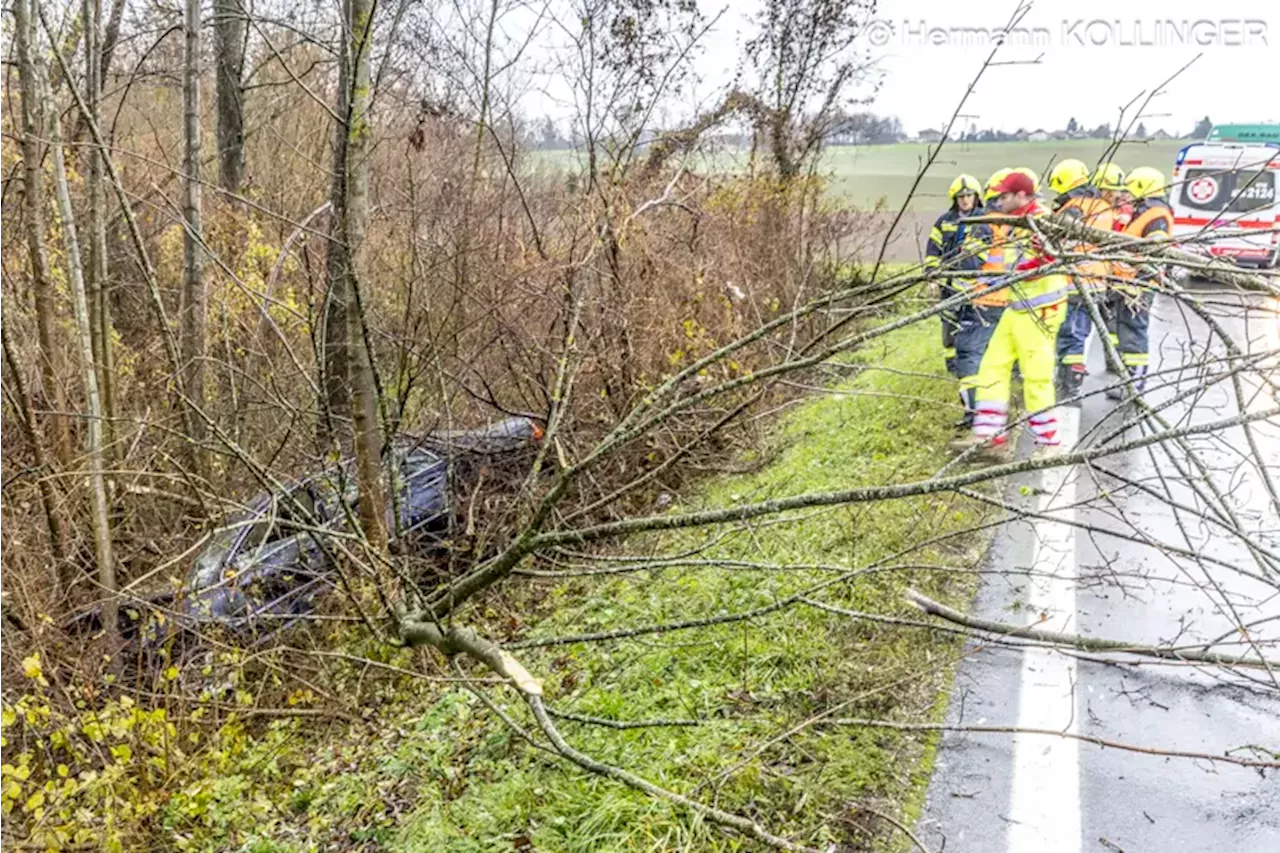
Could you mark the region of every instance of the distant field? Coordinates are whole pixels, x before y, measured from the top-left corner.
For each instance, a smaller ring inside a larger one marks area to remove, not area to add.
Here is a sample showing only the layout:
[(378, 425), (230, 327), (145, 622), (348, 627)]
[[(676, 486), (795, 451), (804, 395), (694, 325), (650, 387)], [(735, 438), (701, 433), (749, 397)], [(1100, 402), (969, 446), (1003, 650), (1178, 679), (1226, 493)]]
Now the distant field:
[[(1106, 143), (1090, 140), (1015, 143), (949, 143), (942, 151), (920, 183), (910, 205), (915, 210), (940, 210), (945, 207), (947, 187), (958, 173), (971, 173), (983, 182), (993, 171), (1010, 166), (1028, 166), (1044, 176), (1050, 163), (1074, 156), (1094, 166), (1106, 150)], [(873, 207), (879, 202), (896, 209), (907, 196), (916, 175), (928, 156), (928, 146), (919, 143), (876, 146), (845, 146), (828, 149), (823, 162), (831, 178), (834, 191), (863, 207)], [(1157, 167), (1169, 175), (1177, 153), (1187, 143), (1182, 141), (1125, 143), (1113, 159), (1127, 170), (1142, 165)]]
[[(983, 181), (993, 172), (1007, 166), (1028, 166), (1043, 176), (1050, 162), (1076, 156), (1091, 166), (1097, 163), (1107, 147), (1103, 141), (1076, 140), (1014, 143), (948, 143), (921, 182), (909, 207), (922, 213), (946, 207), (946, 189), (957, 173), (971, 173)], [(928, 146), (920, 143), (870, 146), (835, 146), (824, 152), (822, 171), (832, 181), (832, 190), (860, 207), (873, 208), (879, 203), (896, 210), (907, 196), (915, 177), (928, 155)], [(1115, 159), (1126, 171), (1140, 165), (1154, 166), (1169, 175), (1178, 151), (1188, 142), (1178, 140), (1157, 142), (1131, 142), (1123, 144)], [(742, 154), (725, 153), (704, 157), (690, 164), (695, 169), (732, 169), (742, 162)], [(574, 152), (546, 152), (539, 155), (548, 164), (567, 169), (578, 160)]]

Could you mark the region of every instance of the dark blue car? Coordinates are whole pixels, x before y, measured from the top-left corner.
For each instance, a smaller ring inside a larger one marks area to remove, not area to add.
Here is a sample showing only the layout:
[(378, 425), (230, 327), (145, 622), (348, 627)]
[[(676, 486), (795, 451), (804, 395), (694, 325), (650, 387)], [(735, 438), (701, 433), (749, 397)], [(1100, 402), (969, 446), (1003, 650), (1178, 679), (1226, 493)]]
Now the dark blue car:
[[(344, 537), (358, 526), (358, 497), (353, 465), (347, 463), (290, 484), (279, 491), (258, 496), (212, 536), (192, 566), (180, 598), (179, 612), (190, 628), (212, 623), (255, 633), (274, 632), (313, 610), (318, 600), (341, 584), (335, 565)], [(497, 464), (519, 472), (522, 460), (541, 438), (541, 429), (529, 418), (511, 418), (477, 430), (437, 433), (398, 440), (390, 452), (394, 488), (388, 499), (387, 523), (393, 549), (428, 555), (439, 550), (450, 532), (457, 506), (453, 493), (479, 469)]]

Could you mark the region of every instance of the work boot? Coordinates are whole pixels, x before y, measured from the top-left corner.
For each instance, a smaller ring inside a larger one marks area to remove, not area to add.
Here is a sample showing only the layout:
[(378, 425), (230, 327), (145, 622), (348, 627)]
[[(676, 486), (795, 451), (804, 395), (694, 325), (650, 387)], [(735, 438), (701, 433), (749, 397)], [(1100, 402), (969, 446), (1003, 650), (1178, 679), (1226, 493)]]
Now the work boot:
[(1078, 400), (1082, 393), (1085, 380), (1087, 374), (1085, 366), (1081, 364), (1065, 365), (1060, 369), (1059, 377), (1058, 401), (1067, 401)]
[[(1145, 367), (1130, 367), (1130, 375), (1133, 380), (1133, 386), (1135, 393), (1140, 393), (1144, 390), (1146, 369)], [(1126, 385), (1117, 385), (1116, 387), (1110, 388), (1106, 391), (1106, 396), (1108, 400), (1118, 401), (1126, 399)]]

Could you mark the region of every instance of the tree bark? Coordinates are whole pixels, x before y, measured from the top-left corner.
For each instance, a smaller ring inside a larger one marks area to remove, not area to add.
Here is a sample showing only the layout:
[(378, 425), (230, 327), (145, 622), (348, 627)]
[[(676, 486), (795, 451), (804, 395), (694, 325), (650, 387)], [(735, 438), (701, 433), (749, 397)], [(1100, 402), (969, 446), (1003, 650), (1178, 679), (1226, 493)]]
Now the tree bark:
[(214, 0), (216, 58), (216, 123), (220, 187), (231, 193), (239, 193), (243, 181), (244, 159), (243, 69), (247, 25), (246, 12), (240, 0)]
[(326, 268), (329, 285), (323, 311), (321, 387), (324, 399), (320, 401), (320, 421), (318, 432), (323, 437), (348, 446), (351, 433), (347, 419), (351, 404), (347, 343), (347, 307), (349, 292), (347, 269), (350, 265), (350, 249), (343, 237), (347, 212), (347, 155), (350, 134), (351, 44), (349, 25), (352, 0), (344, 0), (342, 8), (343, 39), (340, 43), (336, 115), (343, 119), (335, 124), (333, 146), (333, 173), (330, 196), (330, 229), (327, 249)]
[[(202, 198), (200, 179), (200, 85), (201, 63), (200, 40), (200, 0), (186, 0), (184, 19), (184, 180), (184, 273), (180, 317), (180, 349), (183, 368), (183, 386), (191, 407), (203, 409), (205, 367), (207, 348), (207, 309), (203, 270)], [(203, 444), (206, 436), (205, 421), (199, 413), (193, 412), (189, 425), (188, 462), (195, 473), (204, 476)]]
[(61, 123), (56, 111), (51, 112), (51, 141), (56, 192), (67, 259), (67, 275), (73, 303), (79, 344), (87, 415), (87, 444), (86, 453), (91, 500), (91, 514), (99, 581), (105, 599), (102, 610), (103, 625), (109, 639), (118, 642), (118, 609), (116, 573), (103, 467), (103, 415), (93, 348), (93, 333), (91, 328), (80, 252), (61, 139)]
[[(88, 261), (85, 270), (87, 297), (93, 344), (103, 408), (103, 432), (106, 451), (113, 455), (118, 449), (115, 435), (117, 410), (115, 398), (113, 336), (107, 277), (105, 198), (103, 188), (103, 152), (100, 147), (89, 146), (86, 187), (89, 240)], [(82, 9), (85, 50), (85, 123), (101, 126), (101, 0), (83, 0)]]
[(32, 49), (35, 30), (29, 7), (31, 0), (15, 0), (15, 41), (21, 91), (21, 117), (25, 215), (27, 219), (26, 238), (32, 273), (32, 280), (44, 398), (55, 413), (49, 419), (53, 456), (59, 468), (67, 469), (71, 458), (71, 433), (69, 421), (62, 413), (66, 408), (61, 382), (64, 365), (63, 354), (54, 337), (57, 323), (53, 284), (50, 279), (47, 253), (45, 249), (46, 230), (44, 204), (43, 146), (40, 142), (45, 132), (46, 112), (39, 94), (44, 76), (40, 52)]
[(368, 207), (368, 170), (370, 150), (369, 110), (374, 6), (372, 0), (350, 0), (351, 80), (346, 156), (346, 202), (342, 237), (347, 249), (348, 306), (347, 317), (349, 365), (352, 394), (352, 411), (360, 495), (360, 517), (362, 529), (376, 555), (385, 555), (387, 543), (385, 502), (380, 465), (382, 441), (377, 415), (377, 391), (373, 369), (374, 353), (369, 349), (370, 338), (366, 333), (366, 316), (360, 296), (358, 264), (362, 251)]

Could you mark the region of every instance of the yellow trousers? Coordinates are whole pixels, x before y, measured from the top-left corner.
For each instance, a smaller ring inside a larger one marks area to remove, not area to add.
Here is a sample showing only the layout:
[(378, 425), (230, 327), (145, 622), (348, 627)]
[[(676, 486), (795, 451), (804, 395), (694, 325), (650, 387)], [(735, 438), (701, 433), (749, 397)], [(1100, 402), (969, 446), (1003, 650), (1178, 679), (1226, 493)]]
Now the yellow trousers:
[(1003, 430), (1007, 417), (1013, 367), (1016, 363), (1021, 370), (1026, 408), (1032, 412), (1051, 409), (1056, 403), (1054, 381), (1056, 365), (1056, 338), (1066, 314), (1066, 300), (1034, 310), (1004, 309), (987, 345), (978, 369), (975, 430), (982, 434), (993, 435)]

